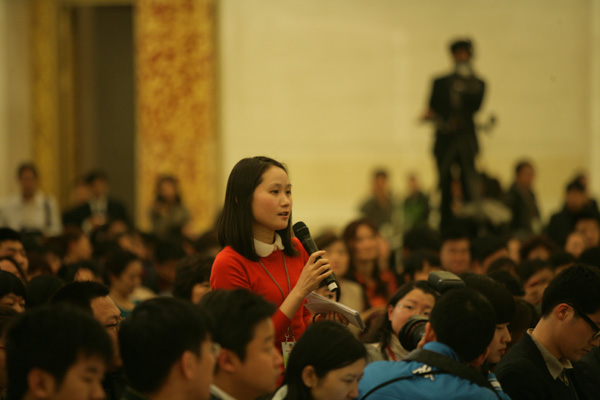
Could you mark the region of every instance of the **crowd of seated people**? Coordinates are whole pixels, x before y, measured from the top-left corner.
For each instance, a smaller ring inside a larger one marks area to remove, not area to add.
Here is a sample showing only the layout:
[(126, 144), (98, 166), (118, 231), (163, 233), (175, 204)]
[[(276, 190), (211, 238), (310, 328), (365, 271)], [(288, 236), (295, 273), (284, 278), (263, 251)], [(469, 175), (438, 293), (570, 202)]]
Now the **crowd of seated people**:
[[(453, 223), (441, 231), (420, 220), (403, 233), (402, 247), (391, 249), (387, 236), (391, 221), (363, 216), (315, 234), (318, 253), (308, 254), (291, 232), (291, 196), (286, 166), (264, 156), (242, 160), (230, 177), (226, 205), (216, 227), (196, 237), (190, 237), (190, 214), (182, 200), (176, 177), (158, 177), (156, 199), (149, 213), (155, 223), (152, 233), (136, 230), (123, 204), (109, 196), (107, 176), (100, 171), (91, 172), (81, 183), (88, 193), (58, 221), (55, 198), (39, 191), (36, 165), (26, 163), (17, 171), (22, 193), (0, 207), (0, 385), (4, 399), (92, 398), (105, 399), (263, 399), (432, 398), (592, 399), (599, 392), (600, 370), (600, 216), (582, 175), (567, 184), (564, 207), (543, 225), (533, 188), (534, 164), (523, 160), (515, 169), (515, 181), (503, 199), (514, 218), (495, 230), (457, 211)], [(311, 314), (305, 306), (305, 295), (313, 291), (358, 312), (366, 327), (363, 331), (338, 312)], [(417, 315), (423, 318), (423, 334), (415, 352), (401, 344), (402, 328)], [(428, 281), (431, 272), (447, 271), (461, 278), (465, 288), (443, 290)], [(321, 284), (333, 270), (340, 290), (333, 291)]]

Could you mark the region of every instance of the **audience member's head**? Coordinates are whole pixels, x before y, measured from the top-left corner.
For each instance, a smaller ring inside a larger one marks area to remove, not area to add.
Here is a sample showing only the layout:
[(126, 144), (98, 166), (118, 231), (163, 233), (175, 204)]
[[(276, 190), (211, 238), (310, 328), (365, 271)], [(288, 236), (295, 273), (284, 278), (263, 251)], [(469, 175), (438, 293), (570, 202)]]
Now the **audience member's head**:
[(110, 339), (100, 324), (87, 314), (79, 310), (63, 306), (46, 306), (25, 313), (15, 319), (6, 333), (5, 340), (8, 380), (8, 399), (14, 400), (29, 399), (103, 399), (105, 395), (101, 382), (112, 354)]
[(173, 286), (173, 296), (192, 302), (194, 304), (198, 304), (203, 296), (211, 290), (210, 283), (210, 275), (214, 258), (209, 256), (192, 255), (185, 258), (178, 263)]
[(427, 226), (417, 226), (419, 227), (414, 227), (405, 233), (403, 240), (403, 250), (405, 257), (413, 251), (424, 250), (430, 251), (434, 253), (438, 253), (440, 249), (440, 237), (439, 232)]
[(586, 248), (586, 239), (582, 233), (576, 231), (572, 231), (567, 237), (565, 242), (564, 249), (567, 253), (572, 254), (575, 258), (579, 258), (581, 254)]
[(0, 257), (5, 256), (9, 256), (15, 259), (20, 266), (23, 272), (27, 275), (28, 269), (28, 261), (26, 252), (23, 243), (21, 234), (14, 230), (6, 227), (0, 229)]
[(135, 254), (129, 251), (122, 250), (118, 250), (109, 255), (106, 260), (104, 266), (104, 270), (106, 277), (106, 282), (112, 292), (116, 293), (122, 298), (127, 298), (132, 294), (136, 287), (141, 284), (141, 276), (143, 271), (143, 267), (141, 262)]
[(561, 272), (547, 287), (543, 296), (541, 311), (542, 318), (534, 330), (533, 334), (557, 359), (562, 360), (578, 361), (581, 357), (599, 344), (600, 340), (600, 297), (597, 290), (600, 286), (600, 270), (595, 267), (577, 264)]
[(92, 258), (93, 248), (89, 239), (79, 228), (73, 227), (67, 227), (63, 233), (62, 238), (63, 238), (62, 249), (62, 257), (65, 263), (74, 263), (80, 261), (89, 260)]
[(351, 270), (356, 263), (371, 263), (376, 262), (378, 255), (377, 230), (373, 224), (366, 218), (362, 218), (351, 222), (345, 227), (343, 234), (343, 238), (349, 251), (351, 262)]
[(182, 245), (176, 241), (164, 240), (157, 243), (155, 251), (155, 269), (159, 278), (166, 286), (171, 287), (175, 279), (176, 269), (177, 263), (186, 256)]
[(25, 311), (26, 299), (27, 298), (24, 284), (18, 277), (11, 273), (6, 271), (0, 270), (0, 305), (6, 306), (14, 309), (18, 312), (22, 312)]
[(25, 287), (27, 296), (27, 308), (29, 309), (49, 303), (54, 294), (62, 287), (64, 286), (64, 281), (56, 276), (50, 275), (39, 275), (32, 278)]
[(27, 282), (27, 277), (19, 264), (13, 257), (9, 256), (2, 256), (0, 259), (0, 270), (6, 271), (12, 273), (20, 279), (25, 283)]
[(193, 245), (195, 252), (201, 256), (214, 257), (220, 252), (222, 248), (219, 243), (217, 232), (214, 230), (210, 230), (203, 233), (194, 241)]
[(473, 264), (472, 265), (473, 272), (485, 275), (491, 263), (500, 258), (508, 257), (508, 251), (505, 241), (495, 236), (489, 235), (473, 240), (471, 244), (471, 251)]
[(98, 264), (92, 260), (82, 260), (80, 261), (63, 265), (59, 270), (56, 275), (66, 283), (69, 283), (77, 281), (102, 281)]
[(517, 272), (519, 276), (525, 292), (524, 299), (534, 306), (538, 306), (541, 304), (543, 292), (554, 277), (552, 266), (549, 262), (539, 259), (530, 260), (522, 262), (517, 268)]
[(460, 274), (469, 271), (471, 262), (470, 243), (468, 233), (462, 230), (454, 229), (448, 229), (442, 233), (440, 252), (440, 260), (442, 269), (456, 274)]
[(427, 250), (419, 250), (410, 253), (404, 260), (404, 267), (403, 274), (404, 282), (411, 282), (417, 280), (427, 280), (430, 272), (439, 270), (441, 269), (439, 257), (432, 252)]
[(365, 340), (367, 342), (375, 342), (380, 344), (380, 351), (383, 358), (388, 359), (386, 349), (397, 337), (402, 327), (408, 320), (411, 316), (418, 315), (429, 317), (439, 295), (427, 281), (418, 280), (403, 284), (391, 297), (388, 301), (385, 314), (382, 314), (375, 322)]
[(549, 260), (553, 270), (554, 275), (558, 275), (563, 270), (571, 266), (576, 262), (576, 258), (571, 254), (567, 252), (562, 251), (558, 251), (551, 256)]
[(362, 376), (366, 361), (366, 349), (343, 325), (330, 321), (322, 321), (309, 326), (292, 350), (287, 367), (284, 383), (288, 386), (286, 400), (326, 400), (344, 398), (358, 398), (358, 383)]
[(179, 188), (179, 184), (178, 180), (175, 176), (166, 174), (157, 177), (155, 191), (156, 201), (160, 203), (171, 204), (177, 204), (181, 203), (181, 196)]
[(87, 185), (92, 196), (96, 198), (101, 198), (107, 196), (108, 192), (108, 176), (104, 171), (100, 170), (95, 170), (88, 173), (85, 177), (85, 182)]
[(523, 261), (538, 259), (544, 260), (548, 260), (553, 253), (556, 249), (555, 244), (551, 240), (544, 236), (533, 236), (523, 243), (521, 247), (520, 254), (520, 259)]
[(215, 328), (213, 334), (213, 340), (221, 346), (221, 351), (218, 357), (214, 383), (217, 387), (236, 399), (241, 400), (252, 400), (273, 392), (276, 388), (283, 364), (283, 360), (274, 343), (275, 333), (274, 326), (271, 319), (276, 307), (259, 296), (244, 289), (236, 290), (219, 290), (208, 293), (202, 299), (200, 304), (209, 314), (215, 323)]
[(566, 189), (565, 206), (568, 211), (572, 214), (578, 213), (587, 205), (588, 199), (585, 186), (580, 182), (575, 180), (567, 184)]
[(515, 297), (521, 297), (525, 295), (525, 292), (519, 280), (516, 278), (509, 272), (505, 270), (496, 270), (492, 272), (488, 272), (486, 276), (504, 285), (511, 295)]
[(39, 180), (38, 172), (36, 166), (32, 162), (26, 162), (19, 165), (17, 172), (17, 176), (22, 196), (26, 199), (31, 199), (35, 194), (37, 192)]
[(598, 216), (597, 212), (589, 211), (587, 212), (582, 212), (577, 216), (575, 224), (574, 231), (580, 233), (584, 237), (585, 243), (585, 249), (593, 247), (600, 246), (600, 216)]
[(517, 279), (520, 280), (520, 277), (517, 272), (517, 264), (512, 258), (506, 257), (502, 257), (492, 262), (488, 267), (487, 274), (493, 273), (493, 272), (502, 270), (508, 272)]
[(522, 299), (515, 299), (515, 313), (513, 318), (508, 325), (511, 338), (506, 351), (508, 352), (512, 346), (519, 342), (528, 329), (533, 329), (537, 324), (539, 320), (539, 314), (531, 304)]
[(526, 160), (522, 160), (517, 163), (515, 169), (515, 181), (517, 185), (524, 188), (531, 189), (533, 185), (533, 181), (535, 176), (535, 172), (533, 166), (530, 161)]
[(600, 246), (598, 246), (586, 250), (582, 253), (578, 261), (581, 263), (594, 266), (600, 268)]
[(215, 348), (211, 339), (211, 328), (210, 319), (204, 311), (188, 302), (172, 298), (162, 297), (152, 299), (138, 305), (124, 322), (119, 334), (119, 340), (122, 348), (123, 368), (133, 389), (148, 397), (158, 395), (167, 398), (208, 400), (209, 396), (209, 386), (212, 382), (215, 363)]
[(329, 260), (330, 268), (338, 278), (344, 277), (348, 271), (349, 267), (349, 254), (346, 245), (341, 237), (331, 232), (327, 232), (320, 235), (315, 238), (315, 243), (319, 249), (327, 251), (325, 257)]
[(449, 346), (456, 353), (460, 361), (476, 365), (483, 363), (487, 354), (487, 349), (493, 338), (496, 325), (496, 318), (494, 309), (488, 300), (478, 292), (469, 288), (457, 288), (448, 291), (436, 302), (425, 330), (425, 342), (434, 340)]
[(68, 304), (79, 308), (89, 313), (103, 326), (113, 342), (113, 346), (114, 352), (112, 361), (110, 364), (110, 370), (118, 368), (121, 364), (120, 348), (118, 340), (118, 333), (121, 323), (121, 313), (113, 301), (109, 296), (109, 291), (107, 287), (99, 283), (91, 281), (77, 281), (68, 284), (58, 290), (51, 299), (51, 303), (56, 304)]
[(496, 327), (493, 338), (489, 346), (489, 353), (486, 359), (486, 363), (493, 364), (498, 363), (507, 350), (507, 346), (511, 339), (508, 327), (509, 323), (513, 319), (515, 311), (515, 304), (512, 295), (503, 284), (486, 276), (470, 273), (461, 275), (466, 286), (476, 290), (486, 297), (493, 307), (496, 315)]

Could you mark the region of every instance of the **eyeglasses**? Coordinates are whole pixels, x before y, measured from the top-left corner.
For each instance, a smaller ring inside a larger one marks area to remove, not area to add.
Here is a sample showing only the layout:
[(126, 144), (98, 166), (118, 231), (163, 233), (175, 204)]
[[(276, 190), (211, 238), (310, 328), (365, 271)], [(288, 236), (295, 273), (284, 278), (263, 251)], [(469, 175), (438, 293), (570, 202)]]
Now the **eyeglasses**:
[(585, 314), (579, 311), (573, 304), (569, 303), (567, 303), (568, 305), (572, 307), (577, 314), (594, 330), (594, 334), (592, 338), (592, 340), (597, 340), (600, 336), (600, 327), (595, 323)]
[(111, 329), (115, 332), (118, 332), (120, 329), (124, 318), (120, 318), (118, 321), (112, 324), (108, 324), (103, 326), (108, 330), (112, 330)]

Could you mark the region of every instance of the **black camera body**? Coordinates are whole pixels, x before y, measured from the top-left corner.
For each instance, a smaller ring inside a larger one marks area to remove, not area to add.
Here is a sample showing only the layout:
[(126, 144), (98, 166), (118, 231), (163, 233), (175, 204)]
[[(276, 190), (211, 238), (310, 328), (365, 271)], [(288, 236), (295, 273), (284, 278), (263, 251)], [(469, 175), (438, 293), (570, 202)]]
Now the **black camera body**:
[[(425, 331), (425, 326), (428, 321), (428, 317), (417, 315), (412, 315), (399, 331), (398, 338), (402, 346), (409, 351), (416, 349), (418, 344), (424, 335)], [(451, 289), (465, 286), (465, 283), (455, 274), (445, 271), (434, 271), (429, 274), (428, 279), (428, 283), (437, 291), (441, 294)]]

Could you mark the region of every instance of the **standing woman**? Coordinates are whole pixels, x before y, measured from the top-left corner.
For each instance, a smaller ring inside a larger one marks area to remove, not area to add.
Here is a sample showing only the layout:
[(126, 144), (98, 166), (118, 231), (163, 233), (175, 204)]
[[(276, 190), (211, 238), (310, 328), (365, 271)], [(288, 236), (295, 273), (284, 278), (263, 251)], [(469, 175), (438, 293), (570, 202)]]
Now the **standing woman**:
[(192, 218), (189, 211), (182, 201), (179, 189), (177, 178), (171, 175), (163, 175), (157, 178), (156, 189), (156, 199), (149, 212), (154, 234), (161, 238), (170, 238), (177, 239), (181, 238), (187, 225)]
[[(266, 157), (244, 158), (236, 164), (229, 177), (226, 191), (224, 209), (218, 224), (218, 239), (223, 249), (217, 256), (213, 265), (210, 280), (212, 289), (222, 289), (245, 288), (264, 297), (279, 308), (272, 317), (275, 330), (275, 341), (278, 348), (281, 343), (282, 352), (288, 353), (292, 345), (303, 333), (312, 316), (304, 306), (304, 298), (312, 291), (318, 288), (321, 282), (331, 274), (327, 259), (314, 260), (325, 251), (315, 252), (309, 257), (298, 240), (292, 237), (291, 230), (292, 200), (291, 185), (285, 166), (277, 161)], [(339, 320), (340, 315), (327, 316)]]

